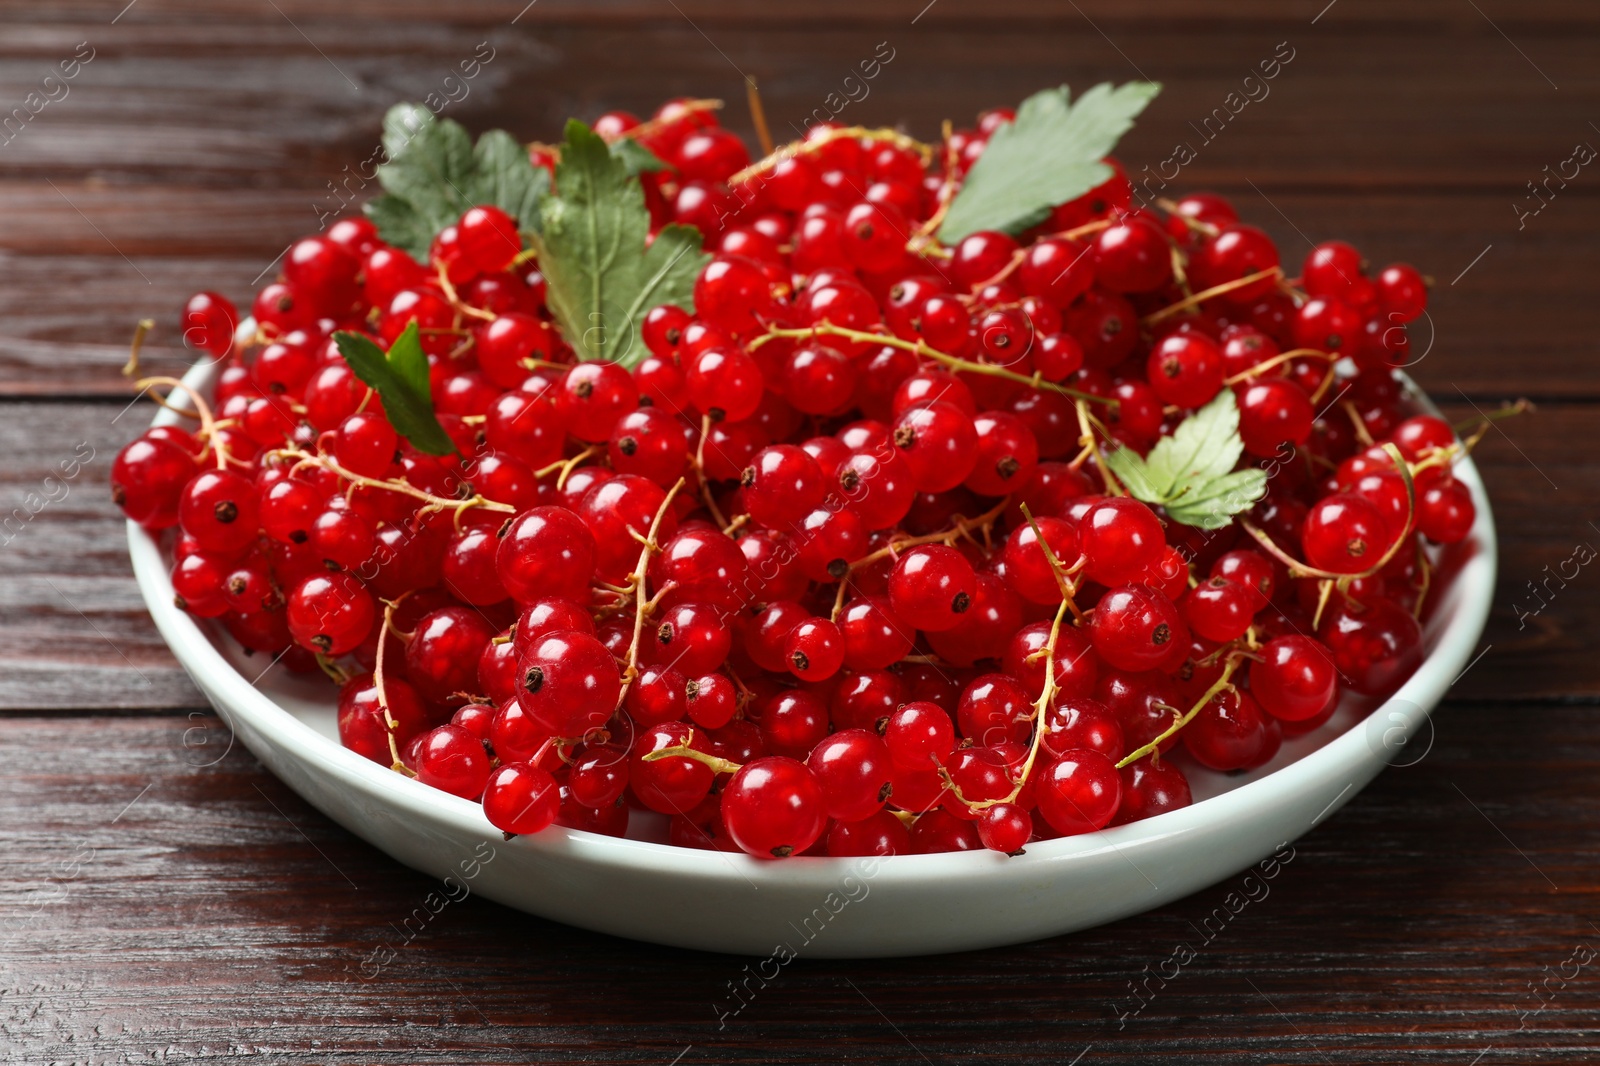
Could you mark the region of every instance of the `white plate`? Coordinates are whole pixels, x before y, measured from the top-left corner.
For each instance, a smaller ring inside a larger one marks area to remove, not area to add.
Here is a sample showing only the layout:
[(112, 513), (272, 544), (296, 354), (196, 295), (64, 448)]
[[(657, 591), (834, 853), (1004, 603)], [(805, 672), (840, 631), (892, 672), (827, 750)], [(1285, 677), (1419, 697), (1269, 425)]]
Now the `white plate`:
[[(1495, 535), (1491, 510), (1471, 459), (1458, 463), (1454, 473), (1472, 492), (1478, 515), (1471, 537), (1448, 553), (1456, 570), (1425, 632), (1426, 659), (1401, 689), (1373, 714), (1351, 700), (1323, 727), (1292, 741), (1266, 766), (1242, 775), (1224, 775), (1190, 767), (1195, 802), (1187, 808), (1096, 833), (1032, 844), (1018, 857), (982, 852), (858, 859), (801, 858), (769, 861), (558, 828), (506, 842), (477, 805), (422, 785), (343, 748), (337, 741), (331, 688), (321, 679), (297, 678), (246, 655), (224, 633), (175, 608), (166, 556), (152, 537), (130, 521), (129, 538), (135, 576), (157, 626), (184, 668), (242, 742), (276, 775), (330, 818), (408, 866), (448, 880), (443, 890), (459, 897), (463, 886), (514, 908), (580, 927), (662, 944), (771, 957), (780, 965), (793, 955), (824, 957), (902, 956), (1006, 945), (1091, 927), (1157, 907), (1236, 874), (1304, 833), (1347, 801), (1388, 763), (1414, 761), (1421, 743), (1405, 746), (1420, 728), (1430, 738), (1427, 715), (1467, 665), (1487, 619), (1495, 577)], [(214, 383), (214, 365), (191, 370), (185, 382), (204, 392)], [(177, 421), (163, 410), (156, 424)]]

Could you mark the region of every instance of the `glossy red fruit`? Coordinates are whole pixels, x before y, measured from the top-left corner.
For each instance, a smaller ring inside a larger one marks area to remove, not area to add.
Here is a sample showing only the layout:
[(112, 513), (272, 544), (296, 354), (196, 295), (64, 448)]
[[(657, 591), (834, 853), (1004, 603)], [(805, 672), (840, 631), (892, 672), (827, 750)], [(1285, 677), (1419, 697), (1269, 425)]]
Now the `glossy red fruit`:
[(1044, 767), (1037, 780), (1035, 791), (1039, 809), (1052, 828), (1062, 835), (1074, 835), (1100, 829), (1109, 824), (1122, 803), (1122, 780), (1113, 762), (1099, 751), (1073, 748)]
[(758, 857), (781, 858), (809, 849), (821, 835), (827, 823), (826, 802), (822, 788), (807, 765), (790, 758), (771, 756), (744, 765), (722, 791), (723, 817), (731, 838), (747, 853)]

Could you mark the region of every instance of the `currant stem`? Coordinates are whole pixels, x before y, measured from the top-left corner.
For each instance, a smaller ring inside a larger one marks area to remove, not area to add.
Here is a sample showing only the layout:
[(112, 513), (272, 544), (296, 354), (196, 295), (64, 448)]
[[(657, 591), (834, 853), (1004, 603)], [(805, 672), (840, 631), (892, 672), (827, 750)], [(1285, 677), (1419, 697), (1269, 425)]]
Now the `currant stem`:
[(1232, 386), (1259, 376), (1266, 371), (1296, 358), (1314, 358), (1326, 360), (1331, 364), (1338, 361), (1339, 356), (1311, 348), (1299, 348), (1276, 355), (1253, 366), (1249, 369), (1224, 380), (1224, 386)]
[(152, 393), (152, 397), (159, 406), (192, 417), (197, 417), (201, 424), (199, 436), (207, 440), (213, 449), (219, 470), (226, 470), (228, 459), (225, 448), (216, 435), (217, 423), (209, 405), (201, 394), (179, 379), (168, 376), (158, 376), (141, 379), (134, 384), (141, 391), (149, 390), (158, 385), (164, 385), (172, 389), (180, 389), (189, 397), (194, 408), (192, 412), (172, 405), (169, 398)]
[(735, 774), (744, 766), (738, 763), (699, 751), (686, 744), (667, 747), (645, 754), (640, 758), (645, 762), (652, 762), (671, 757), (683, 757), (699, 762), (711, 768), (717, 774)]
[(121, 372), (123, 376), (130, 377), (138, 373), (140, 356), (143, 344), (147, 334), (155, 327), (155, 320), (146, 318), (138, 321), (130, 347), (129, 357)]
[(399, 754), (396, 734), (399, 724), (390, 711), (385, 684), (384, 671), (386, 638), (393, 628), (393, 616), (396, 609), (412, 592), (406, 591), (391, 601), (384, 601), (384, 611), (375, 656), (373, 681), (380, 709), (383, 713), (392, 759), (391, 770), (414, 777), (414, 773), (404, 766)]
[(1116, 399), (1096, 396), (1045, 380), (1038, 375), (1019, 374), (994, 365), (964, 359), (933, 349), (920, 340), (914, 342), (892, 335), (839, 327), (825, 321), (805, 328), (787, 328), (769, 327), (766, 333), (750, 342), (747, 347), (751, 353), (773, 339), (808, 339), (819, 334), (840, 337), (865, 344), (881, 344), (912, 352), (954, 370), (987, 375), (1080, 399), (1092, 400), (1114, 406), (1120, 402)]
[[(808, 139), (792, 141), (773, 151), (731, 176), (726, 182), (731, 188), (771, 169), (786, 159), (811, 153), (834, 141), (844, 139), (856, 139), (886, 142), (901, 148), (917, 152), (926, 166), (933, 154), (933, 147), (892, 129), (855, 126), (829, 129)], [(637, 128), (630, 133), (637, 134)]]
[(574, 469), (587, 459), (602, 453), (604, 449), (598, 445), (589, 445), (573, 457), (552, 463), (534, 472), (534, 477), (539, 480), (559, 470), (556, 485), (558, 490), (564, 487), (566, 481)]
[(296, 460), (296, 466), (309, 465), (328, 470), (358, 487), (366, 487), (401, 493), (424, 502), (426, 506), (423, 510), (454, 510), (458, 517), (463, 511), (475, 507), (498, 513), (511, 514), (517, 513), (515, 507), (476, 495), (464, 499), (451, 499), (435, 496), (413, 486), (401, 478), (383, 480), (368, 478), (345, 469), (330, 457), (293, 448), (276, 450), (270, 454)]
[(647, 572), (652, 555), (659, 550), (657, 536), (665, 515), (670, 509), (674, 498), (687, 482), (681, 477), (666, 494), (652, 521), (648, 534), (643, 538), (643, 544), (636, 567), (629, 577), (635, 597), (635, 614), (633, 630), (616, 706), (620, 709), (638, 672), (638, 655), (645, 620), (669, 588), (664, 587), (653, 600), (647, 596)]
[(1175, 303), (1155, 311), (1141, 319), (1141, 324), (1147, 326), (1154, 325), (1199, 305), (1215, 297), (1246, 286), (1269, 277), (1283, 277), (1281, 267), (1274, 266), (1203, 290)]
[(1157, 737), (1128, 755), (1115, 765), (1119, 770), (1156, 751), (1162, 743), (1177, 733), (1193, 719), (1208, 703), (1225, 689), (1232, 687), (1231, 678), (1245, 659), (1241, 656), (1230, 656), (1224, 666), (1222, 674), (1192, 707)]
[(899, 553), (909, 548), (929, 544), (950, 544), (973, 529), (990, 527), (1001, 515), (1009, 502), (1008, 496), (993, 508), (974, 519), (958, 517), (951, 529), (895, 541), (849, 564), (851, 573), (881, 560), (898, 557)]

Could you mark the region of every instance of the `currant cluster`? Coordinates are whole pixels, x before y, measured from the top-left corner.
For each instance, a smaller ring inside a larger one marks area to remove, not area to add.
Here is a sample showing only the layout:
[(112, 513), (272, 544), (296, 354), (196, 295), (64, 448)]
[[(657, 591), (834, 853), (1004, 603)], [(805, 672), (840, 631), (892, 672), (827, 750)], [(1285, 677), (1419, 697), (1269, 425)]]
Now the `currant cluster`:
[[(1425, 311), (1425, 279), (1402, 263), (1368, 277), (1358, 252), (1339, 241), (1318, 246), (1291, 280), (1271, 239), (1210, 193), (1136, 210), (1121, 171), (1020, 237), (979, 231), (946, 248), (933, 235), (964, 174), (1012, 114), (997, 109), (931, 147), (892, 131), (822, 127), (757, 163), (708, 108), (680, 100), (646, 121), (611, 112), (594, 126), (607, 140), (632, 137), (669, 166), (641, 178), (654, 225), (693, 224), (715, 254), (694, 285), (694, 306), (650, 309), (631, 363), (579, 361), (553, 322), (539, 265), (504, 211), (476, 205), (437, 236), (424, 265), (354, 217), (292, 245), (278, 279), (256, 294), (248, 338), (227, 298), (201, 293), (183, 310), (187, 340), (225, 360), (211, 403), (194, 397), (195, 428), (152, 428), (117, 456), (113, 492), (128, 516), (151, 530), (175, 529), (173, 583), (181, 608), (224, 626), (244, 647), (339, 680), (338, 733), (350, 749), (441, 790), (477, 801), (508, 835), (559, 825), (621, 836), (639, 810), (665, 815), (672, 843), (776, 857), (997, 849), (1139, 820), (1191, 802), (1184, 766), (1249, 770), (1331, 716), (1344, 689), (1375, 697), (1393, 690), (1417, 664), (1432, 567), (1426, 546), (1463, 540), (1475, 520), (1471, 495), (1450, 473), (1464, 447), (1448, 424), (1413, 410), (1391, 370), (1408, 359), (1407, 324)], [(1246, 460), (1269, 472), (1267, 495), (1222, 529), (1191, 528), (1128, 494), (1104, 459), (1117, 446), (1144, 453), (1225, 388), (1235, 394)], [(413, 447), (340, 354), (335, 331), (363, 332), (387, 348), (414, 322), (428, 357), (434, 416), (457, 450), (441, 458)]]

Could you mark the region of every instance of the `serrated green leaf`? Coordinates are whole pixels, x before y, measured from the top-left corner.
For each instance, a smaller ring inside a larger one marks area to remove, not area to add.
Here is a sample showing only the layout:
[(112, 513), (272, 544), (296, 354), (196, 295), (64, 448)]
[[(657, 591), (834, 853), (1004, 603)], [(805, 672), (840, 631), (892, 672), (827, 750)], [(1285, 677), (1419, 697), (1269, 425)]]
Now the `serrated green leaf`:
[(655, 306), (668, 302), (692, 311), (694, 281), (710, 256), (702, 252), (700, 233), (691, 227), (668, 225), (647, 245), (650, 221), (640, 183), (601, 138), (580, 121), (569, 122), (556, 171), (556, 192), (542, 201), (540, 229), (534, 234), (534, 245), (547, 286), (547, 302), (569, 344), (583, 360), (610, 359), (631, 368), (647, 354), (639, 334), (644, 315)]
[(413, 320), (386, 353), (369, 338), (361, 333), (341, 331), (333, 335), (342, 356), (359, 379), (378, 392), (388, 418), (395, 430), (419, 451), (432, 455), (447, 455), (456, 451), (454, 443), (437, 420), (433, 407), (427, 357), (421, 347), (418, 326)]
[(630, 137), (623, 137), (610, 143), (610, 151), (627, 165), (629, 174), (635, 176), (647, 172), (657, 172), (668, 169), (668, 164), (635, 139)]
[(1134, 498), (1147, 502), (1158, 501), (1161, 497), (1161, 491), (1152, 483), (1146, 461), (1132, 447), (1122, 446), (1104, 453), (1104, 462)]
[(1228, 525), (1234, 515), (1248, 509), (1266, 493), (1267, 473), (1257, 467), (1231, 473), (1202, 482), (1164, 505), (1168, 516), (1179, 523), (1204, 529), (1216, 529)]
[(1243, 452), (1236, 401), (1231, 390), (1224, 387), (1212, 401), (1179, 424), (1171, 435), (1161, 438), (1145, 457), (1125, 446), (1106, 453), (1104, 462), (1132, 496), (1146, 503), (1164, 508), (1169, 518), (1179, 523), (1209, 530), (1227, 525), (1233, 515), (1248, 509), (1265, 493), (1266, 473), (1259, 469), (1232, 470)]
[(388, 161), (378, 167), (376, 176), (386, 193), (367, 204), (365, 209), (385, 241), (405, 249), (419, 261), (426, 262), (430, 244), (439, 231), (456, 221), (465, 210), (479, 204), (492, 204), (506, 211), (525, 229), (538, 225), (539, 204), (548, 190), (549, 174), (529, 161), (526, 149), (503, 130), (486, 132), (474, 146), (465, 128), (450, 120), (438, 120), (428, 108), (415, 104), (398, 104), (385, 115), (383, 141)]
[(952, 245), (974, 232), (990, 229), (1015, 234), (1046, 220), (1052, 208), (1082, 195), (1111, 177), (1112, 169), (1102, 162), (1161, 87), (1157, 82), (1130, 82), (1117, 87), (1101, 82), (1071, 104), (1067, 86), (1041, 91), (1022, 103), (1013, 122), (997, 130), (965, 179), (937, 234), (943, 244)]
[(1181, 423), (1170, 436), (1163, 437), (1151, 450), (1146, 459), (1151, 481), (1159, 495), (1171, 499), (1183, 485), (1222, 476), (1233, 469), (1243, 452), (1242, 440), (1238, 433), (1239, 413), (1232, 389), (1223, 388), (1212, 400)]

